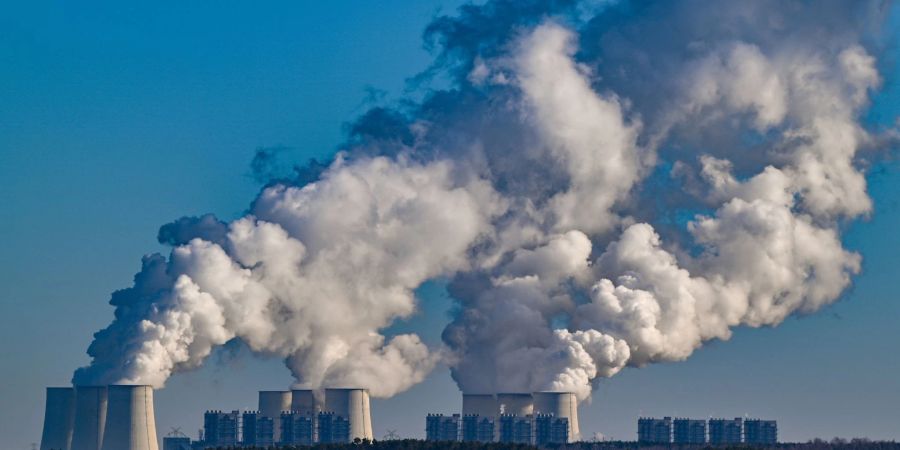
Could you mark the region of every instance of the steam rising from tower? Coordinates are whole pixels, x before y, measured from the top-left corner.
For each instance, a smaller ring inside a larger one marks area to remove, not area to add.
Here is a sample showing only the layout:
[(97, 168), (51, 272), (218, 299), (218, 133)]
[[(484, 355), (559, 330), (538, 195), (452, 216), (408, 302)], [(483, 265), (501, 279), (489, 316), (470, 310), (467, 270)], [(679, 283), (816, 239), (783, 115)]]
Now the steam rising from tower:
[[(256, 352), (284, 358), (300, 387), (361, 386), (377, 398), (394, 395), (421, 381), (442, 358), (463, 392), (573, 392), (578, 401), (589, 397), (595, 379), (612, 376), (625, 367), (686, 359), (707, 341), (729, 339), (734, 326), (776, 326), (792, 315), (812, 313), (838, 299), (860, 268), (861, 256), (842, 247), (841, 225), (872, 212), (863, 170), (863, 153), (894, 139), (894, 130), (879, 134), (860, 124), (872, 91), (880, 86), (878, 25), (886, 16), (882, 2), (703, 1), (592, 2), (495, 0), (462, 8), (457, 16), (438, 17), (425, 32), (438, 57), (428, 74), (445, 74), (452, 86), (394, 108), (375, 108), (357, 119), (343, 148), (328, 165), (315, 164), (265, 186), (245, 216), (227, 223), (210, 215), (180, 219), (161, 228), (158, 239), (173, 247), (170, 256), (147, 255), (132, 287), (113, 293), (116, 317), (90, 345), (91, 364), (73, 375), (77, 385), (146, 384), (161, 388), (171, 374), (199, 367), (216, 348), (237, 339)], [(386, 337), (381, 330), (417, 311), (416, 288), (431, 279), (445, 280), (458, 308), (443, 334), (444, 347), (430, 350), (414, 333)], [(74, 450), (99, 450), (92, 438), (104, 423), (80, 412), (100, 405), (99, 390), (90, 407), (77, 389)], [(552, 409), (572, 413), (572, 397), (539, 397)], [(351, 392), (344, 408), (355, 414), (369, 396)], [(288, 408), (281, 392), (271, 411)], [(513, 397), (500, 402), (521, 411)], [(372, 434), (363, 419), (360, 435)]]

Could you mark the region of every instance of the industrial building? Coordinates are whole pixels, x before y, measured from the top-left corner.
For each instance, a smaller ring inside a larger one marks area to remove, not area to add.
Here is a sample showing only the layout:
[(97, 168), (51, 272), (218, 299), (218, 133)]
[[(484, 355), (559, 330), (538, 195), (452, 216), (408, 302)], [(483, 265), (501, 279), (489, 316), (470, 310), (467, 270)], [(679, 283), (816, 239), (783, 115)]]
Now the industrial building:
[(644, 443), (709, 444), (777, 444), (777, 422), (773, 420), (749, 419), (736, 418), (732, 419), (713, 418), (707, 421), (682, 418), (677, 418), (673, 421), (669, 416), (661, 419), (641, 417), (638, 421), (638, 441)]
[(713, 444), (731, 444), (743, 442), (743, 418), (736, 418), (732, 420), (718, 418), (720, 419), (710, 419), (708, 427), (709, 437), (709, 442)]
[(673, 442), (677, 444), (701, 444), (707, 442), (707, 420), (702, 420), (679, 418), (675, 418), (673, 422)]
[(426, 418), (426, 440), (433, 441), (456, 441), (460, 440), (460, 428), (461, 422), (459, 414), (454, 414), (450, 416), (445, 416), (442, 414), (428, 414)]
[(673, 423), (671, 417), (665, 417), (661, 419), (641, 417), (638, 421), (638, 441), (644, 443), (672, 443)]
[[(429, 414), (426, 418), (426, 435), (429, 440), (459, 440), (469, 442), (503, 442), (537, 444), (574, 442), (579, 434), (577, 411), (577, 400), (572, 392), (536, 392), (529, 393), (467, 394), (463, 394), (463, 406), (462, 415), (445, 416), (441, 414)], [(455, 428), (449, 423), (454, 421), (458, 424)], [(456, 438), (450, 439), (454, 434), (450, 429), (454, 429)], [(441, 423), (447, 429), (442, 432)]]
[(750, 444), (773, 444), (777, 443), (777, 422), (773, 420), (747, 419), (744, 422), (744, 442)]
[(484, 417), (477, 414), (464, 415), (462, 419), (461, 435), (462, 441), (469, 442), (490, 442), (494, 440), (495, 432), (495, 423), (493, 417)]
[(215, 410), (205, 412), (204, 416), (203, 441), (204, 447), (226, 447), (238, 445), (241, 441), (239, 434), (241, 427), (241, 421), (242, 417), (239, 411), (226, 412)]
[(557, 417), (552, 414), (536, 414), (534, 417), (534, 445), (541, 445), (559, 443), (565, 443), (569, 442), (569, 422), (567, 418), (563, 417)]
[(190, 438), (186, 436), (168, 436), (163, 438), (163, 450), (192, 450), (192, 443)]
[(280, 443), (284, 444), (307, 445), (311, 445), (316, 442), (315, 434), (316, 428), (316, 417), (307, 412), (291, 411), (289, 412), (283, 412), (280, 417), (282, 438)]
[(532, 444), (533, 432), (532, 434), (533, 424), (533, 416), (530, 414), (524, 417), (516, 414), (501, 414), (499, 421), (499, 442), (506, 443)]
[(77, 386), (73, 388), (48, 388), (41, 446), (42, 450), (158, 450), (158, 445), (153, 404), (153, 391), (150, 386), (134, 385), (112, 385), (108, 386)]

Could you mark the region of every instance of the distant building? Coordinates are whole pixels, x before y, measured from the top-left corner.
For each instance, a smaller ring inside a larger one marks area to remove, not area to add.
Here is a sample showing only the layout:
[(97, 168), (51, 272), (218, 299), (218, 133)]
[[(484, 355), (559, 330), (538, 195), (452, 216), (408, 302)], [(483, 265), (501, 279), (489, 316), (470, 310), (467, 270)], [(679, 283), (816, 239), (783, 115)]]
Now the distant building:
[(257, 421), (259, 417), (258, 413), (254, 411), (243, 412), (241, 424), (241, 442), (243, 446), (256, 446), (257, 444), (256, 434), (257, 426)]
[(315, 432), (316, 426), (314, 417), (306, 413), (302, 413), (294, 411), (284, 412), (280, 415), (281, 424), (281, 444), (311, 445), (315, 443)]
[(426, 418), (426, 440), (433, 441), (460, 441), (460, 427), (461, 423), (459, 414), (454, 414), (450, 416), (445, 416), (442, 414), (428, 414)]
[(732, 420), (724, 419), (710, 419), (708, 427), (709, 435), (709, 443), (714, 444), (731, 444), (743, 442), (743, 419), (736, 418)]
[(204, 415), (204, 447), (220, 447), (237, 446), (239, 442), (238, 435), (238, 431), (240, 427), (240, 414), (237, 410), (227, 413), (220, 411), (207, 411)]
[(564, 444), (568, 442), (569, 438), (569, 425), (568, 418), (558, 418), (551, 414), (538, 414), (534, 416), (534, 444), (538, 445), (553, 444)]
[(169, 436), (163, 438), (163, 450), (192, 450), (191, 439), (186, 436)]
[(639, 418), (638, 423), (638, 441), (644, 443), (672, 443), (673, 428), (672, 417), (664, 417), (663, 419), (651, 418)]
[(514, 443), (531, 444), (533, 437), (533, 422), (531, 414), (523, 417), (513, 414), (501, 414), (499, 428), (499, 442), (510, 443)]
[(494, 417), (482, 416), (475, 414), (462, 416), (462, 429), (461, 433), (463, 441), (470, 442), (490, 442), (494, 441), (495, 427)]
[(745, 443), (752, 444), (773, 444), (777, 443), (777, 422), (773, 420), (747, 419), (744, 422), (744, 431)]
[(706, 420), (700, 420), (680, 418), (676, 418), (673, 422), (673, 442), (680, 444), (698, 444), (707, 442), (707, 424)]
[(318, 443), (343, 443), (350, 442), (350, 423), (347, 419), (332, 412), (322, 412), (317, 415), (318, 437)]

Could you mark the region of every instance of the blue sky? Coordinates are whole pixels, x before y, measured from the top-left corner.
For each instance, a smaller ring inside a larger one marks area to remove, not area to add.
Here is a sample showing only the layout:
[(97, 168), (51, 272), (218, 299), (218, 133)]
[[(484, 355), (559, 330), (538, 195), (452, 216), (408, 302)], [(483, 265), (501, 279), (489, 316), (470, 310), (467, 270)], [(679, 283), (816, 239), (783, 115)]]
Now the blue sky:
[[(421, 31), (439, 9), (452, 10), (459, 1), (360, 1), (281, 3), (261, 8), (239, 3), (166, 4), (142, 7), (100, 2), (78, 7), (49, 3), (2, 5), (0, 45), (0, 248), (0, 420), (0, 440), (5, 448), (22, 449), (39, 440), (45, 386), (67, 384), (74, 368), (85, 364), (90, 335), (110, 321), (109, 292), (129, 285), (143, 254), (164, 250), (155, 240), (158, 227), (178, 217), (212, 212), (228, 220), (242, 214), (259, 187), (247, 174), (255, 147), (288, 145), (297, 159), (329, 155), (343, 138), (343, 124), (364, 110), (368, 88), (381, 89), (394, 99), (402, 94), (406, 78), (427, 67), (431, 56), (421, 48)], [(624, 439), (633, 439), (638, 415), (731, 416), (747, 414), (778, 419), (784, 440), (839, 436), (900, 439), (900, 395), (899, 304), (894, 286), (899, 275), (900, 167), (895, 161), (875, 165), (868, 178), (876, 212), (868, 220), (850, 225), (844, 243), (864, 256), (864, 270), (842, 301), (812, 316), (792, 319), (775, 329), (739, 329), (731, 341), (708, 344), (688, 361), (629, 370), (599, 384), (592, 403), (582, 408), (582, 430)], [(176, 376), (157, 395), (157, 423), (162, 435), (176, 425), (195, 437), (204, 409), (254, 408), (256, 390), (286, 388), (292, 379), (279, 360), (262, 360), (239, 351), (216, 355), (204, 369)], [(445, 369), (438, 369), (423, 383), (392, 399), (373, 401), (376, 437), (392, 429), (404, 436), (423, 436), (425, 412), (453, 412), (459, 408), (459, 394)], [(396, 328), (419, 332), (427, 342), (437, 343), (450, 303), (438, 282), (421, 288), (422, 310), (416, 318)], [(887, 76), (883, 91), (877, 95), (871, 120), (889, 122), (900, 112), (896, 49), (892, 61), (881, 61)]]

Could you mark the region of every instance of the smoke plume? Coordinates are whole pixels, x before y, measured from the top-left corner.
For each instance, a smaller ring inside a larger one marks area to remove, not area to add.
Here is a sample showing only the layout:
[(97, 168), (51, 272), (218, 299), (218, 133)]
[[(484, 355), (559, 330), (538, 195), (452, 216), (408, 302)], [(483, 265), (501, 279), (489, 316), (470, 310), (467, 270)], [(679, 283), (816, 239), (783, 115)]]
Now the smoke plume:
[[(872, 93), (881, 83), (876, 57), (882, 49), (879, 24), (891, 5), (877, 1), (631, 2), (499, 0), (461, 7), (455, 15), (436, 18), (424, 33), (436, 61), (417, 81), (439, 76), (450, 80), (450, 87), (427, 92), (422, 101), (372, 109), (353, 124), (348, 142), (328, 166), (315, 165), (269, 183), (243, 217), (228, 223), (211, 216), (180, 219), (161, 228), (158, 240), (174, 247), (169, 257), (147, 256), (131, 287), (112, 294), (116, 320), (97, 333), (88, 351), (92, 364), (76, 371), (74, 383), (145, 383), (161, 387), (173, 373), (199, 367), (215, 348), (237, 338), (258, 353), (283, 357), (301, 387), (362, 386), (377, 396), (391, 396), (422, 380), (439, 361), (446, 361), (463, 392), (569, 390), (586, 399), (596, 378), (612, 376), (625, 367), (686, 359), (707, 340), (728, 340), (735, 326), (775, 326), (793, 315), (811, 313), (837, 300), (860, 269), (861, 256), (843, 248), (840, 233), (845, 224), (873, 210), (866, 189), (864, 152), (886, 141), (860, 123)], [(416, 312), (415, 288), (437, 277), (449, 279), (448, 290), (459, 308), (443, 334), (444, 347), (428, 349), (415, 334), (384, 336), (383, 329)]]

